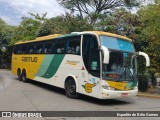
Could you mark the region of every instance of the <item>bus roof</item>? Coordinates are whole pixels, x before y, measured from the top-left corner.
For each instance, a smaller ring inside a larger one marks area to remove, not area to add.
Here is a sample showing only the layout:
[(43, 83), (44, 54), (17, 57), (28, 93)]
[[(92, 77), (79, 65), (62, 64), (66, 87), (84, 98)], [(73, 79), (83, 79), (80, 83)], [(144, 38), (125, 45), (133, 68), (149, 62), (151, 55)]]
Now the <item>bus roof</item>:
[(48, 40), (62, 35), (60, 34), (54, 34), (50, 35), (41, 37), (38, 37), (34, 40), (25, 41), (21, 42), (21, 41), (14, 44), (20, 44), (34, 42), (39, 41)]
[(100, 31), (85, 31), (82, 33), (86, 33), (84, 32), (89, 33), (93, 33), (99, 35), (106, 35), (106, 36), (118, 38), (130, 41), (131, 41), (133, 40), (129, 38), (124, 36), (119, 35), (112, 33)]
[(60, 38), (72, 36), (79, 35), (76, 33), (73, 34), (64, 34), (66, 35), (58, 34), (54, 34), (46, 36), (40, 37), (38, 37), (34, 40), (24, 41), (20, 42), (22, 41), (15, 43), (15, 45), (18, 44), (28, 43), (32, 42), (30, 43), (40, 41), (49, 40), (55, 38)]
[(99, 31), (86, 31), (82, 32), (74, 32), (70, 34), (60, 35), (62, 34), (54, 34), (46, 36), (41, 37), (37, 37), (35, 40), (31, 40), (22, 42), (18, 42), (14, 44), (20, 44), (34, 42), (40, 41), (47, 40), (55, 38), (61, 38), (66, 37), (73, 36), (81, 34), (87, 34), (85, 33), (100, 35), (106, 35), (106, 36), (118, 38), (130, 41), (132, 41), (132, 40), (124, 36), (119, 35), (107, 32)]

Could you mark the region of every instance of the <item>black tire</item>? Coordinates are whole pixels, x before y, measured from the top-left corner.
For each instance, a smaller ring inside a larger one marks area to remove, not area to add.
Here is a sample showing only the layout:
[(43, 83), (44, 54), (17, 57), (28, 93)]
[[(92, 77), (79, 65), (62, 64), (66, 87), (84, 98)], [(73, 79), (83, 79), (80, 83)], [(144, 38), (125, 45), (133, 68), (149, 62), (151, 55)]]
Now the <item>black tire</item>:
[(69, 98), (75, 99), (79, 97), (79, 95), (76, 91), (76, 85), (74, 80), (72, 79), (69, 80), (68, 79), (65, 85), (65, 88), (66, 96)]
[(21, 70), (19, 68), (17, 71), (17, 76), (19, 81), (23, 81), (22, 80)]
[(26, 83), (28, 82), (28, 80), (26, 76), (26, 72), (27, 71), (23, 70), (21, 75), (22, 77), (22, 81)]

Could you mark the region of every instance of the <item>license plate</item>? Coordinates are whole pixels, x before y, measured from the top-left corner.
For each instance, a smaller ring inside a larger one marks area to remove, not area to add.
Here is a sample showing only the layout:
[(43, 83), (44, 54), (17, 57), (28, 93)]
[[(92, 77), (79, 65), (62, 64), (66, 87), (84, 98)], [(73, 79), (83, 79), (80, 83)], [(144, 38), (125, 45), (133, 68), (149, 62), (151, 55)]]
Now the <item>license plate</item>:
[(123, 97), (128, 96), (128, 93), (122, 93), (121, 96)]

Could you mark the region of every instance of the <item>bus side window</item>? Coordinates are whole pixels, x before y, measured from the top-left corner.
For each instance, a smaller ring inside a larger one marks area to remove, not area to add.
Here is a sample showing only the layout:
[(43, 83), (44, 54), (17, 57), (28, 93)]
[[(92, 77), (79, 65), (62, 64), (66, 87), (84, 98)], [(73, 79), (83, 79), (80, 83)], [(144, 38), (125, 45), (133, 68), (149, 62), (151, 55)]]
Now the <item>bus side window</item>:
[(53, 40), (51, 44), (52, 47), (51, 52), (53, 54), (57, 53), (56, 52), (55, 49), (56, 51), (55, 40)]
[(29, 54), (33, 54), (34, 52), (34, 45), (30, 44), (29, 43), (28, 52)]
[(34, 51), (38, 54), (42, 54), (43, 52), (43, 45), (44, 44), (40, 43), (36, 45), (36, 50)]
[(48, 42), (46, 43), (45, 44), (44, 49), (44, 53), (47, 54), (51, 54), (52, 47), (52, 43)]
[(18, 53), (20, 49), (20, 46), (18, 45), (14, 45), (13, 53), (15, 54), (19, 54)]
[(22, 45), (21, 52), (21, 54), (26, 54), (27, 52), (27, 44), (23, 44), (25, 45)]
[(64, 54), (66, 49), (65, 48), (66, 44), (65, 43), (65, 39), (63, 37), (62, 39), (58, 39), (55, 41), (54, 48), (56, 53), (59, 54)]
[(23, 51), (23, 45), (19, 45), (18, 52), (18, 54), (23, 54), (22, 49)]
[(73, 54), (80, 55), (80, 44), (81, 36), (75, 36), (77, 37), (72, 37), (68, 38), (68, 42), (67, 49), (66, 49), (68, 54)]

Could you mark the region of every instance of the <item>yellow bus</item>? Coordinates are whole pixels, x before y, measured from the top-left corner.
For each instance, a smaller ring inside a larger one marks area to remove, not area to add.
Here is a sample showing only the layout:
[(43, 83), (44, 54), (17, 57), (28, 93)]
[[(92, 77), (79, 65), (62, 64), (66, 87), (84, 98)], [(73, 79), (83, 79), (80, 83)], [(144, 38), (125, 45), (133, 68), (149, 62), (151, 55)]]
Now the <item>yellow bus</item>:
[(144, 56), (146, 60), (146, 66), (150, 66), (150, 61), (148, 55), (142, 52), (136, 52), (133, 45), (132, 40), (126, 37), (106, 32), (98, 31), (86, 31), (82, 32), (74, 32), (70, 34), (62, 35), (58, 34), (42, 37), (36, 38), (38, 39), (22, 42), (17, 42), (14, 46), (12, 57), (12, 73), (18, 76), (18, 79), (26, 82), (29, 80), (33, 80), (48, 84), (65, 89), (66, 96), (70, 98), (77, 98), (81, 94), (91, 96), (100, 99), (109, 99), (130, 96), (136, 96), (138, 91), (137, 68), (137, 56), (140, 55)]

